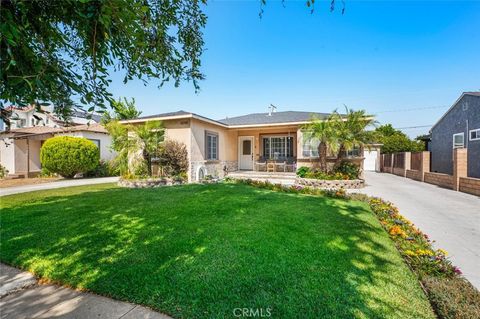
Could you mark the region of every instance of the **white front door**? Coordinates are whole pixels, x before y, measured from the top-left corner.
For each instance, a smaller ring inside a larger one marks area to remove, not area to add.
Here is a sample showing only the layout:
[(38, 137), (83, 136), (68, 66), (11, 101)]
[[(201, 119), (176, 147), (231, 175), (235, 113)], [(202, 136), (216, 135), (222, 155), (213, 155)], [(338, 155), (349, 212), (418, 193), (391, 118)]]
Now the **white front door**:
[(254, 142), (254, 138), (249, 136), (242, 136), (244, 137), (239, 137), (239, 169), (242, 170), (253, 170)]
[(374, 171), (376, 170), (377, 162), (378, 151), (376, 150), (364, 150), (364, 170), (367, 171)]

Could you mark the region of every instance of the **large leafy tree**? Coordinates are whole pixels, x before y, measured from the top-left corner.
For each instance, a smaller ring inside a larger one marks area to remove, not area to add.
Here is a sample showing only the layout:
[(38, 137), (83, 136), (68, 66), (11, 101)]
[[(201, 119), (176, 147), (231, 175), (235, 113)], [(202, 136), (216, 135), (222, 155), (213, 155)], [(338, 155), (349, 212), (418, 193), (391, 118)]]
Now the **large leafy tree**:
[(1, 8), (0, 79), (0, 105), (1, 117), (9, 126), (8, 113), (3, 104), (27, 105), (35, 103), (39, 108), (42, 103), (50, 102), (55, 105), (59, 114), (68, 114), (68, 110), (75, 104), (88, 110), (105, 109), (111, 99), (108, 87), (111, 80), (109, 74), (115, 71), (123, 71), (125, 83), (135, 78), (147, 81), (157, 78), (159, 86), (171, 79), (177, 86), (183, 80), (191, 80), (196, 88), (203, 75), (200, 70), (200, 58), (204, 45), (202, 31), (206, 23), (206, 17), (202, 10), (206, 0), (64, 0), (60, 1), (40, 0), (0, 0)]
[(424, 144), (419, 141), (411, 140), (406, 134), (401, 131), (396, 129), (390, 124), (386, 124), (378, 127), (376, 129), (373, 133), (373, 138), (378, 142), (382, 144), (381, 151), (383, 153), (410, 152), (418, 152), (424, 150)]
[(142, 112), (137, 109), (135, 103), (135, 99), (128, 100), (127, 98), (115, 100), (111, 102), (111, 106), (114, 112), (104, 112), (102, 118), (102, 122), (105, 124), (111, 121), (116, 120), (125, 120), (134, 119), (140, 116)]

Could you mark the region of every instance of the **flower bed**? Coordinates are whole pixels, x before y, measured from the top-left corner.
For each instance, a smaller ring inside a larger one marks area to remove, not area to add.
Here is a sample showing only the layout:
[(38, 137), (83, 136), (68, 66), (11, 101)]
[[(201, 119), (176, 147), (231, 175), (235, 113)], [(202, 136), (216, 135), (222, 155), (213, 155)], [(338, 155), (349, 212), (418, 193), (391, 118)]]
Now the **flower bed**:
[(322, 180), (318, 179), (306, 178), (297, 177), (295, 180), (295, 184), (305, 186), (316, 188), (327, 189), (336, 188), (353, 189), (364, 188), (364, 180), (359, 179), (349, 180)]
[(452, 264), (448, 258), (445, 249), (434, 249), (428, 236), (424, 234), (408, 220), (399, 214), (398, 210), (393, 204), (378, 198), (373, 198), (362, 195), (351, 195), (356, 199), (361, 199), (367, 202), (378, 219), (393, 241), (406, 262), (417, 276), (434, 310), (439, 318), (480, 318), (480, 292), (463, 277), (460, 269)]
[(252, 186), (265, 189), (269, 189), (275, 191), (285, 192), (290, 193), (295, 193), (326, 196), (336, 198), (348, 198), (344, 188), (339, 188), (323, 189), (300, 185), (290, 185), (274, 184), (270, 182), (266, 181), (261, 181), (249, 179), (241, 179), (225, 177), (224, 182), (238, 183)]
[(158, 178), (136, 179), (128, 179), (122, 178), (118, 181), (117, 185), (121, 187), (132, 188), (148, 188), (165, 186), (178, 185), (184, 184), (184, 181), (180, 179), (164, 178)]

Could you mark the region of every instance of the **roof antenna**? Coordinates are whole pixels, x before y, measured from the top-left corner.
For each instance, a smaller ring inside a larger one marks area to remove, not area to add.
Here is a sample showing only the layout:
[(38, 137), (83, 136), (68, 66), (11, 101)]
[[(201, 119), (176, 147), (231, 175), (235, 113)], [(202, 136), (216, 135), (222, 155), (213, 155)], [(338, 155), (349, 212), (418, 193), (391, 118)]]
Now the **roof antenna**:
[(269, 112), (268, 116), (271, 116), (273, 112), (274, 113), (275, 113), (277, 108), (277, 107), (272, 104), (270, 104), (269, 108), (268, 106)]

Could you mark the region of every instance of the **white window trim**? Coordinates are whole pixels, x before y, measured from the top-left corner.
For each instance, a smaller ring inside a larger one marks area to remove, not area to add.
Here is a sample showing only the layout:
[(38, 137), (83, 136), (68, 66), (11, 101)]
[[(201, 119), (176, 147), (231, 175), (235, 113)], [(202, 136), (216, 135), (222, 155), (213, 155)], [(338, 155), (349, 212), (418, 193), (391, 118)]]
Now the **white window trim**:
[[(465, 146), (465, 139), (464, 134), (462, 131), (461, 133), (457, 133), (453, 134), (453, 140), (452, 147), (453, 149), (460, 148), (464, 148)], [(461, 147), (459, 146), (456, 147), (455, 144), (455, 137), (457, 136), (462, 136), (463, 142), (462, 140), (462, 145)]]
[[(313, 158), (311, 159), (319, 158), (319, 155), (312, 155), (312, 154), (315, 150), (318, 154), (318, 145), (317, 147), (316, 145), (317, 149), (314, 150), (312, 143), (315, 144), (319, 141), (318, 140), (314, 141), (311, 137), (310, 139), (306, 139), (302, 141), (302, 156), (305, 158)], [(311, 154), (307, 155), (304, 154), (305, 148), (307, 145), (310, 153)]]
[[(480, 128), (476, 129), (473, 129), (469, 131), (469, 140), (472, 141), (480, 140)], [(471, 135), (472, 131), (473, 132), (476, 131), (477, 135), (477, 137), (475, 138), (471, 138), (472, 133)]]
[[(209, 131), (206, 130), (205, 133), (205, 159), (208, 161), (214, 161), (219, 160), (219, 135), (217, 132)], [(209, 136), (214, 137), (216, 140), (216, 148), (215, 157), (209, 157), (209, 152), (211, 151), (209, 148), (208, 142), (208, 138)]]
[[(271, 150), (272, 150), (271, 139), (274, 138), (284, 138), (285, 140), (285, 144), (284, 151), (287, 156), (288, 152), (288, 138), (292, 138), (292, 153), (294, 153), (294, 143), (293, 136), (285, 135), (276, 135), (272, 134), (274, 135), (261, 135), (262, 141), (262, 152), (263, 152), (265, 146), (263, 144), (264, 143), (263, 140), (266, 138), (270, 139), (269, 140), (269, 151), (268, 158), (273, 158)], [(264, 157), (267, 157), (266, 154), (263, 154)]]

